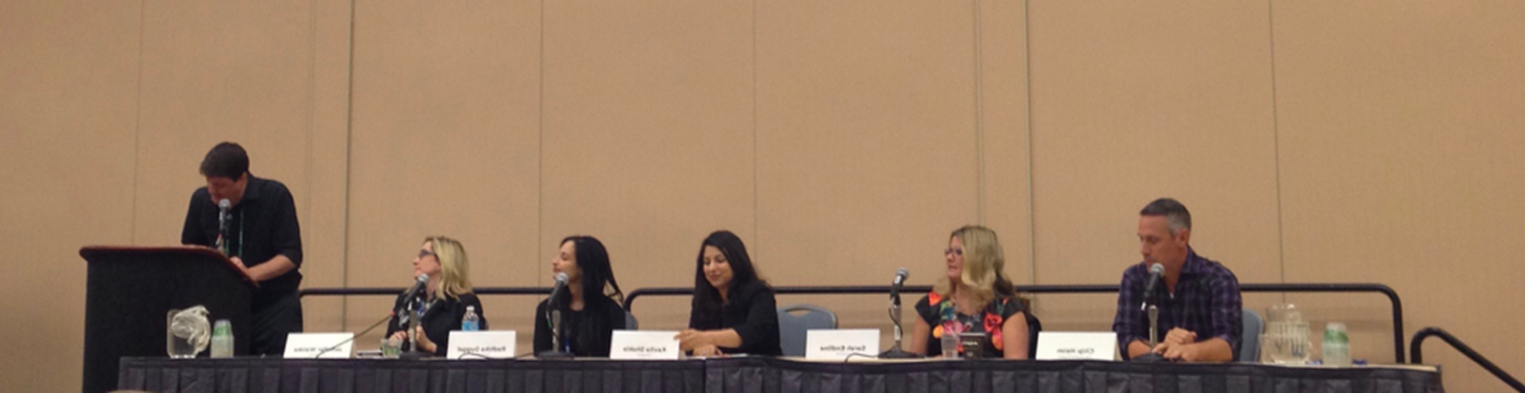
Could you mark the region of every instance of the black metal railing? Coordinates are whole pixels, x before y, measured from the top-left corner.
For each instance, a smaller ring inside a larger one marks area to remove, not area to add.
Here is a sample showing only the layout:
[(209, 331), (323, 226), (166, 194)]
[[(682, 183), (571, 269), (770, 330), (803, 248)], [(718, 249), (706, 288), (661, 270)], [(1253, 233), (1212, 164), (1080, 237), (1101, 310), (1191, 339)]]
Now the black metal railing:
[(1422, 342), (1429, 337), (1438, 337), (1517, 391), (1525, 393), (1525, 385), (1511, 375), (1500, 368), (1488, 359), (1477, 352), (1457, 338), (1444, 330), (1437, 327), (1427, 327), (1416, 332), (1411, 341), (1410, 350), (1414, 364), (1422, 364), (1423, 360)]
[[(1403, 320), (1401, 299), (1393, 289), (1383, 284), (1349, 283), (1298, 283), (1290, 284), (1270, 283), (1240, 284), (1241, 292), (1371, 292), (1384, 294), (1391, 302), (1395, 358), (1397, 363), (1406, 363), (1403, 342)], [(776, 294), (888, 294), (891, 290), (891, 286), (779, 286), (773, 288)], [(1015, 287), (1018, 292), (1034, 293), (1116, 293), (1119, 289), (1118, 285), (1103, 284), (1099, 285), (1019, 285)], [(624, 303), (625, 308), (632, 311), (633, 301), (642, 296), (692, 296), (692, 287), (638, 288), (627, 294)], [(905, 286), (901, 290), (906, 293), (923, 293), (931, 290), (931, 286)]]
[[(364, 287), (360, 288), (307, 288), (299, 291), (299, 297), (314, 296), (340, 296), (363, 295), (398, 295), (408, 289), (404, 287)], [(481, 295), (549, 295), (553, 288), (547, 287), (475, 287), (472, 292)]]

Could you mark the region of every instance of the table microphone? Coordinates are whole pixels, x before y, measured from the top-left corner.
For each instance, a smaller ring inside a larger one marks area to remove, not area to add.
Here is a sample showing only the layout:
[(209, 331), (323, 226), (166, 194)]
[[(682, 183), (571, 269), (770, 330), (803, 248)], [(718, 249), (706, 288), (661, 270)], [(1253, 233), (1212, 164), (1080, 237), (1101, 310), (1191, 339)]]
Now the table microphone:
[(558, 273), (555, 277), (555, 284), (546, 303), (547, 320), (551, 326), (552, 349), (535, 354), (537, 358), (545, 359), (560, 358), (573, 358), (569, 350), (564, 351), (563, 347), (569, 349), (570, 345), (567, 340), (561, 318), (559, 297), (568, 284), (568, 276), (564, 273)]
[(1149, 266), (1149, 273), (1143, 293), (1143, 302), (1140, 309), (1146, 309), (1148, 305), (1156, 304), (1157, 291), (1159, 283), (1163, 280), (1163, 276), (1165, 272), (1165, 267), (1159, 263), (1155, 263)]
[(897, 272), (891, 287), (889, 312), (891, 321), (893, 322), (893, 329), (894, 343), (892, 348), (879, 354), (880, 358), (917, 358), (921, 356), (906, 352), (902, 348), (902, 341), (903, 333), (901, 325), (901, 307), (900, 290), (903, 286), (905, 281), (908, 276), (908, 270), (902, 266)]

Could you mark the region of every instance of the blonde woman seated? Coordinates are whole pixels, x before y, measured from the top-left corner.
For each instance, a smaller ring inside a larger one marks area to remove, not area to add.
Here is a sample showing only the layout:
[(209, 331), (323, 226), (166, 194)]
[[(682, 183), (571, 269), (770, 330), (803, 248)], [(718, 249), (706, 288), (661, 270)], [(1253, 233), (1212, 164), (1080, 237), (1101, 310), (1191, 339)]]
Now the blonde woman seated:
[(413, 263), (413, 276), (429, 274), (424, 293), (411, 299), (400, 294), (394, 305), (394, 310), (410, 310), (404, 315), (394, 315), (388, 326), (387, 337), (407, 341), (406, 330), (413, 310), (422, 310), (422, 316), (415, 331), (416, 342), (404, 347), (441, 356), (446, 355), (450, 330), (461, 330), (461, 324), (468, 307), (473, 307), (479, 318), (481, 330), (487, 330), (488, 322), (478, 297), (473, 293), (469, 275), (467, 256), (462, 246), (457, 240), (441, 236), (434, 236), (425, 239)]
[(945, 251), (946, 275), (938, 280), (932, 292), (918, 301), (915, 308), (920, 317), (916, 322), (907, 351), (925, 356), (938, 356), (942, 354), (941, 338), (946, 334), (985, 333), (980, 353), (985, 357), (1016, 359), (1027, 359), (1029, 352), (1029, 329), (1025, 307), (1016, 296), (1013, 286), (1004, 273), (1004, 256), (994, 231), (980, 226), (966, 226), (953, 232)]

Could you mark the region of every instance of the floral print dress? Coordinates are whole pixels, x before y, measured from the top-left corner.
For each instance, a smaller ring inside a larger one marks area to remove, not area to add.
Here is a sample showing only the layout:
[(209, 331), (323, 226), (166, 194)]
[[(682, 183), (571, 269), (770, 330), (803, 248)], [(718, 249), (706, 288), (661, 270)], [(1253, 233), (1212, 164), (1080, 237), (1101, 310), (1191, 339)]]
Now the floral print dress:
[(983, 343), (983, 357), (993, 357), (998, 358), (1004, 356), (1004, 343), (1002, 329), (1004, 321), (1016, 313), (1025, 311), (1021, 302), (1011, 296), (999, 296), (987, 304), (978, 315), (967, 315), (959, 313), (951, 298), (940, 295), (935, 292), (931, 292), (916, 303), (915, 308), (920, 317), (932, 327), (931, 337), (927, 340), (926, 355), (931, 356), (941, 356), (941, 337), (947, 333), (984, 333), (988, 339)]

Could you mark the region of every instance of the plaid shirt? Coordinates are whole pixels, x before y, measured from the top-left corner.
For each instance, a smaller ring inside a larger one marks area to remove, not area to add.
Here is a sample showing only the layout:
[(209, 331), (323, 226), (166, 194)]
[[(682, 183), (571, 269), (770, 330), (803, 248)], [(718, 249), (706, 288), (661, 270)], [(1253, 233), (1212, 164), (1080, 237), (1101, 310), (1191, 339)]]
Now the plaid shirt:
[[(1173, 328), (1181, 328), (1196, 333), (1200, 341), (1219, 337), (1229, 344), (1237, 360), (1242, 330), (1242, 304), (1238, 281), (1232, 272), (1217, 262), (1201, 257), (1190, 247), (1173, 294), (1169, 293), (1163, 283), (1157, 288), (1159, 303), (1158, 332), (1160, 339)], [(1147, 313), (1140, 307), (1143, 301), (1143, 290), (1149, 277), (1146, 264), (1142, 262), (1125, 269), (1120, 286), (1117, 311), (1113, 326), (1126, 359), (1128, 345), (1136, 339), (1148, 343), (1149, 327)]]

